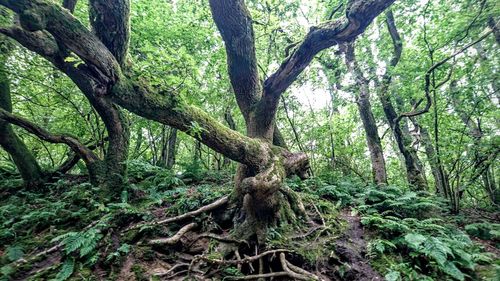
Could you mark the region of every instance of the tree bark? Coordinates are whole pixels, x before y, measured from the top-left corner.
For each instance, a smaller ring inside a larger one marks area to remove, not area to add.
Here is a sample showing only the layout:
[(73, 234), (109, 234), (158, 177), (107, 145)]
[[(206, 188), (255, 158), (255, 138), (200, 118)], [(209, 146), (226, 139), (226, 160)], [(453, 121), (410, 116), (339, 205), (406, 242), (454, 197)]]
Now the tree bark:
[(420, 140), (424, 147), (427, 158), (430, 164), (432, 173), (435, 181), (436, 192), (446, 199), (448, 197), (450, 188), (449, 187), (448, 180), (440, 171), (440, 164), (437, 160), (437, 155), (431, 138), (427, 129), (419, 124), (416, 117), (410, 118), (416, 130), (420, 135)]
[(356, 102), (359, 114), (363, 124), (367, 144), (370, 154), (372, 169), (372, 174), (374, 182), (378, 185), (387, 185), (387, 175), (384, 156), (380, 138), (378, 134), (378, 129), (372, 110), (370, 99), (369, 84), (358, 65), (355, 55), (355, 47), (353, 43), (347, 45), (347, 48), (345, 54), (346, 63), (350, 71), (354, 76), (357, 87), (354, 88), (358, 92), (356, 95)]
[(64, 0), (63, 3), (63, 7), (69, 10), (71, 12), (69, 13), (74, 13), (75, 7), (76, 9), (77, 1), (78, 0)]
[(416, 151), (411, 146), (411, 137), (403, 133), (399, 123), (397, 120), (398, 116), (391, 100), (389, 90), (392, 78), (392, 69), (398, 64), (401, 57), (402, 49), (402, 43), (401, 38), (397, 30), (392, 12), (388, 10), (386, 17), (386, 22), (393, 42), (394, 50), (394, 54), (382, 79), (382, 84), (379, 91), (379, 99), (382, 105), (387, 121), (390, 126), (399, 150), (404, 158), (404, 162), (407, 174), (408, 183), (414, 188), (419, 190), (423, 190), (427, 189), (427, 183), (425, 179), (423, 171), (419, 169), (418, 161), (416, 158)]
[(170, 132), (168, 140), (168, 152), (166, 164), (166, 168), (168, 169), (172, 169), (175, 163), (176, 159), (176, 155), (177, 135), (177, 129), (175, 128), (170, 128)]
[[(224, 119), (231, 130), (236, 131), (236, 124), (232, 116), (230, 107), (226, 107), (226, 109), (224, 113)], [(229, 158), (225, 157), (224, 156), (222, 167), (226, 167), (230, 165), (231, 162)], [(273, 142), (274, 144), (274, 141)]]

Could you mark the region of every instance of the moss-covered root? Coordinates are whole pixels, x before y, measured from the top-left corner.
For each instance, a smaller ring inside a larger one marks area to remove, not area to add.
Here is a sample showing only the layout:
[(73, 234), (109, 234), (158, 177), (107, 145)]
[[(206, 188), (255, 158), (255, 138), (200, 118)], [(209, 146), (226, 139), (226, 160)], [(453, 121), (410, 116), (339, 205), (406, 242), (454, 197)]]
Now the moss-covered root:
[[(278, 191), (273, 194), (273, 207), (268, 209), (268, 213), (263, 213), (261, 209), (259, 212), (254, 212), (251, 205), (252, 199), (249, 194), (244, 196), (242, 209), (236, 214), (242, 214), (245, 218), (241, 223), (237, 223), (239, 218), (235, 218), (235, 229), (233, 233), (233, 237), (245, 240), (251, 244), (255, 243), (261, 247), (265, 247), (269, 228), (273, 228), (286, 225), (298, 228), (301, 221), (310, 221), (305, 208), (299, 195), (288, 187), (282, 186)], [(256, 238), (256, 242), (251, 240)]]

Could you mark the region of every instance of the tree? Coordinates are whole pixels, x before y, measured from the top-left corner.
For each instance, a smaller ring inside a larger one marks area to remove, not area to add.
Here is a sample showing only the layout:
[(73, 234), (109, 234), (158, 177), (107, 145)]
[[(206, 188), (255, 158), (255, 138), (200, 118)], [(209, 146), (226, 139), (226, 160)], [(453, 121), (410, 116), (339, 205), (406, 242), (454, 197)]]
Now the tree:
[(364, 76), (356, 60), (355, 53), (355, 47), (353, 43), (346, 46), (345, 55), (345, 59), (350, 71), (354, 76), (355, 81), (358, 86), (356, 90), (359, 92), (356, 96), (356, 102), (363, 125), (365, 133), (367, 145), (370, 152), (370, 156), (372, 165), (372, 173), (375, 184), (382, 185), (387, 184), (387, 175), (384, 156), (380, 138), (378, 134), (378, 128), (371, 108), (369, 82)]
[[(36, 159), (27, 147), (14, 131), (11, 125), (7, 122), (3, 120), (0, 120), (0, 145), (12, 158), (24, 182), (27, 187), (36, 187), (39, 183), (43, 181), (43, 173)], [(8, 112), (12, 112), (12, 106), (10, 88), (10, 82), (5, 67), (8, 57), (9, 50), (12, 46), (12, 43), (7, 40), (3, 35), (0, 39), (0, 108)]]
[[(129, 38), (129, 2), (125, 0), (114, 1), (96, 0), (90, 1), (91, 24), (94, 32), (90, 31), (66, 10), (46, 0), (21, 1), (1, 0), (0, 4), (12, 10), (19, 15), (20, 25), (1, 31), (27, 48), (41, 55), (73, 80), (101, 114), (108, 130), (110, 141), (106, 163), (118, 165), (108, 169), (107, 174), (115, 174), (113, 169), (121, 169), (123, 152), (127, 147), (127, 130), (119, 109), (113, 104), (115, 103), (143, 117), (157, 121), (188, 133), (209, 147), (240, 163), (237, 176), (233, 203), (242, 211), (239, 232), (247, 237), (257, 234), (260, 243), (264, 242), (263, 236), (268, 226), (278, 221), (278, 212), (284, 200), (293, 197), (281, 188), (284, 177), (295, 174), (305, 178), (308, 167), (307, 156), (302, 153), (291, 153), (285, 149), (272, 145), (276, 111), (281, 96), (320, 51), (337, 44), (350, 41), (363, 32), (375, 17), (391, 4), (393, 0), (349, 1), (346, 12), (346, 17), (339, 20), (327, 22), (311, 29), (304, 39), (283, 62), (276, 72), (262, 83), (258, 73), (251, 16), (246, 8), (244, 1), (230, 1), (214, 0), (210, 1), (213, 18), (225, 42), (229, 74), (238, 105), (246, 122), (247, 136), (242, 135), (222, 125), (200, 109), (185, 103), (179, 93), (149, 87), (147, 81), (142, 81), (134, 71), (133, 64), (128, 68), (126, 55)], [(69, 56), (77, 58), (78, 62), (67, 60)]]
[(393, 68), (396, 67), (400, 60), (403, 46), (401, 37), (396, 27), (394, 17), (392, 11), (389, 11), (386, 16), (386, 22), (393, 44), (394, 52), (389, 64), (389, 67), (386, 69), (381, 82), (379, 93), (379, 99), (381, 103), (388, 123), (391, 128), (399, 150), (403, 156), (407, 175), (408, 182), (413, 188), (423, 190), (427, 188), (427, 183), (415, 149), (411, 145), (412, 141), (407, 131), (402, 129), (399, 116), (391, 100), (390, 89)]

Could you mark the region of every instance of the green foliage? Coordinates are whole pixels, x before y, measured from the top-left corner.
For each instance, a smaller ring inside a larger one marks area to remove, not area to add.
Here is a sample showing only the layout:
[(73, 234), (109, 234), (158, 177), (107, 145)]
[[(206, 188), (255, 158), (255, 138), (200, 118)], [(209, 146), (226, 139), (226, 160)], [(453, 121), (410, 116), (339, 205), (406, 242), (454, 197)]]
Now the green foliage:
[(67, 259), (62, 265), (60, 270), (57, 274), (55, 278), (56, 281), (62, 281), (66, 280), (71, 277), (75, 269), (75, 260), (70, 258), (71, 259)]
[(366, 213), (374, 213), (376, 212), (385, 215), (390, 215), (402, 218), (424, 218), (434, 214), (436, 216), (442, 213), (445, 209), (446, 204), (437, 197), (433, 196), (426, 192), (421, 192), (405, 191), (405, 190), (395, 186), (386, 186), (388, 187), (374, 188), (367, 188), (358, 199), (359, 209), (360, 210)]
[(375, 231), (377, 238), (371, 241), (368, 246), (369, 255), (374, 259), (374, 264), (385, 273), (388, 280), (412, 280), (416, 279), (421, 280), (442, 280), (442, 278), (451, 278), (455, 280), (465, 280), (466, 277), (475, 276), (475, 270), (478, 264), (490, 264), (492, 260), (490, 256), (482, 252), (480, 248), (471, 241), (467, 235), (440, 217), (447, 216), (442, 202), (427, 194), (401, 190), (394, 187), (387, 187), (375, 189), (369, 188), (356, 200), (363, 204), (358, 207), (362, 214), (362, 223), (367, 227)]
[(485, 240), (492, 240), (496, 242), (500, 242), (500, 224), (488, 223), (474, 223), (465, 226), (465, 230), (469, 235)]
[(84, 257), (93, 251), (103, 236), (100, 232), (100, 229), (92, 228), (88, 230), (81, 232), (70, 232), (55, 238), (51, 241), (54, 242), (60, 241), (65, 246), (65, 250), (66, 254), (70, 254), (75, 252), (79, 254), (80, 257)]

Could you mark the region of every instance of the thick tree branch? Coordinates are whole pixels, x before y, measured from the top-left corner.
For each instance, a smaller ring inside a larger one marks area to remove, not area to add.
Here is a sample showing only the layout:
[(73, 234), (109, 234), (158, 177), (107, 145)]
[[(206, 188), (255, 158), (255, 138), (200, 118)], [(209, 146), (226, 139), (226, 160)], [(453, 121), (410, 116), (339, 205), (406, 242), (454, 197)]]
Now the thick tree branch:
[(130, 38), (130, 25), (129, 21), (130, 13), (130, 0), (90, 0), (90, 21), (94, 32), (101, 41), (115, 57), (123, 68), (125, 64)]
[(393, 68), (397, 66), (401, 58), (402, 53), (403, 45), (401, 38), (396, 26), (394, 16), (392, 10), (389, 9), (386, 14), (386, 24), (390, 35), (392, 40), (394, 51), (391, 59), (387, 68), (386, 68), (382, 78), (382, 91), (387, 93), (387, 91), (392, 79), (392, 74)]
[(244, 0), (209, 0), (213, 18), (218, 28), (225, 43), (229, 75), (236, 97), (238, 104), (246, 119), (247, 118), (252, 105), (260, 100), (261, 94), (254, 39), (254, 35), (251, 15), (247, 9)]
[(77, 1), (79, 0), (64, 0), (63, 3), (63, 7), (67, 9), (72, 13), (74, 13), (75, 7), (76, 9)]
[(47, 141), (51, 143), (62, 143), (66, 144), (76, 153), (87, 163), (93, 163), (99, 161), (98, 157), (88, 148), (82, 144), (76, 139), (70, 136), (64, 135), (56, 135), (52, 134), (39, 126), (26, 119), (14, 115), (5, 110), (0, 108), (0, 118), (10, 123), (18, 126), (23, 128), (29, 132), (43, 140)]
[(64, 44), (70, 50), (76, 54), (89, 65), (92, 70), (98, 74), (105, 84), (114, 82), (118, 77), (120, 73), (120, 68), (116, 59), (96, 36), (89, 32), (84, 25), (71, 15), (69, 11), (60, 6), (48, 2), (44, 0), (0, 0), (0, 4), (10, 9), (19, 14), (20, 23), (23, 28), (29, 31), (36, 31), (47, 30), (58, 41)]
[[(349, 1), (345, 18), (334, 21), (324, 23), (311, 29), (302, 42), (297, 46), (295, 50), (281, 65), (278, 70), (265, 81), (263, 98), (259, 104), (259, 112), (270, 112), (275, 113), (280, 96), (297, 78), (319, 52), (325, 49), (341, 43), (348, 42), (352, 40), (362, 33), (372, 21), (378, 15), (394, 2), (394, 0), (371, 0), (367, 1), (357, 0)], [(273, 121), (269, 119), (267, 122)]]
[(34, 51), (47, 58), (55, 57), (59, 52), (59, 47), (57, 43), (53, 37), (47, 32), (41, 31), (31, 32), (25, 30), (19, 26), (14, 26), (8, 27), (0, 27), (0, 33), (12, 38), (17, 41), (30, 50)]

